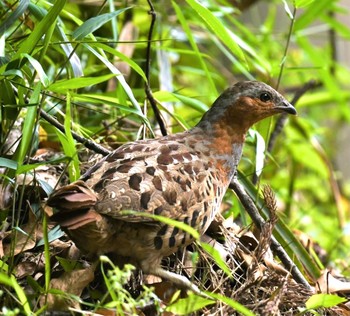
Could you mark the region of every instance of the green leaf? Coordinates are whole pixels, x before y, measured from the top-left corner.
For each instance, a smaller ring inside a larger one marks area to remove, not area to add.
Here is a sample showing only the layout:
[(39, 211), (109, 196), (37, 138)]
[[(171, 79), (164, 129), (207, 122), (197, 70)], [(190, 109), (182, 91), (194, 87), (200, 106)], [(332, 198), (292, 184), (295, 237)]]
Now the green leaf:
[(210, 84), (212, 92), (216, 95), (218, 94), (217, 90), (211, 75), (210, 74), (207, 66), (204, 60), (196, 42), (194, 38), (193, 33), (189, 26), (187, 21), (185, 18), (181, 9), (175, 2), (176, 1), (172, 1), (173, 6), (176, 12), (178, 18), (182, 26), (183, 30), (184, 30), (191, 45), (191, 46), (195, 53), (206, 75), (206, 77)]
[(10, 276), (4, 273), (0, 272), (0, 283), (13, 288), (17, 296), (19, 301), (23, 308), (26, 315), (33, 315), (30, 308), (28, 298), (27, 298), (25, 293), (22, 288), (18, 283), (14, 275), (10, 275)]
[(206, 112), (208, 110), (208, 106), (202, 102), (194, 98), (189, 97), (176, 93), (174, 93), (166, 91), (158, 91), (153, 94), (155, 98), (161, 102), (175, 102), (180, 101), (184, 104), (189, 106), (199, 112), (202, 113)]
[(47, 31), (49, 25), (53, 24), (59, 15), (65, 5), (66, 0), (62, 0), (58, 1), (55, 1), (53, 6), (39, 23), (35, 25), (34, 29), (22, 44), (21, 44), (19, 49), (12, 60), (20, 58), (21, 54), (27, 53), (30, 54), (37, 46), (37, 44), (42, 38)]
[(216, 18), (211, 11), (210, 11), (196, 0), (185, 0), (192, 8), (203, 20), (218, 38), (220, 38), (223, 43), (235, 54), (242, 60), (246, 59), (245, 58), (244, 54), (241, 48), (237, 44), (232, 37), (232, 35), (219, 19)]
[[(51, 24), (50, 28), (54, 27), (54, 38), (61, 42), (60, 46), (61, 46), (67, 58), (69, 58), (69, 64), (70, 62), (75, 77), (80, 77), (83, 75), (82, 66), (79, 58), (68, 39), (61, 26), (64, 23), (56, 23), (55, 25)], [(48, 14), (47, 10), (33, 3), (29, 4), (29, 12), (34, 15), (36, 19), (41, 20)], [(52, 41), (51, 36), (45, 36), (45, 44), (51, 45)], [(43, 47), (45, 48), (40, 52), (42, 57), (47, 47)], [(64, 10), (62, 10), (62, 16), (67, 12)], [(53, 31), (49, 29), (46, 35), (50, 35), (50, 31)], [(72, 20), (74, 21), (74, 17)]]
[(335, 0), (318, 0), (313, 3), (313, 5), (308, 6), (304, 11), (302, 15), (297, 18), (294, 25), (294, 31), (299, 31), (304, 29), (310, 24), (321, 16), (327, 12), (328, 12), (332, 5)]
[[(66, 141), (64, 144), (64, 152), (68, 157), (72, 158), (72, 163), (68, 164), (69, 177), (71, 182), (75, 181), (80, 177), (79, 160), (75, 144), (75, 141), (72, 135), (71, 126), (72, 121), (71, 110), (71, 96), (69, 92), (67, 92), (66, 105), (66, 113), (64, 123), (65, 133), (65, 137)], [(81, 78), (75, 78), (78, 80)]]
[(181, 299), (178, 300), (174, 303), (170, 305), (166, 308), (166, 311), (170, 312), (177, 315), (189, 315), (209, 305), (215, 304), (215, 301), (196, 295), (192, 293), (188, 297)]
[(349, 40), (350, 38), (350, 28), (346, 26), (346, 25), (342, 23), (336, 18), (334, 18), (330, 15), (323, 15), (322, 18), (322, 20), (329, 24), (333, 30), (337, 32), (340, 35)]
[[(1, 23), (0, 28), (0, 36), (1, 36), (5, 33), (8, 28), (16, 22), (18, 18), (22, 16), (26, 10), (30, 2), (30, 0), (21, 0), (18, 5), (12, 13)], [(2, 19), (4, 18), (2, 15)]]
[(132, 90), (121, 73), (105, 56), (103, 56), (89, 45), (85, 44), (84, 45), (88, 49), (100, 60), (107, 66), (110, 71), (116, 75), (117, 75), (117, 79), (122, 86), (129, 99), (137, 111), (139, 116), (142, 118), (145, 124), (148, 128), (150, 132), (154, 135), (152, 128), (148, 119), (143, 113), (141, 108), (134, 95), (133, 94)]
[(78, 40), (80, 40), (84, 38), (84, 37), (98, 29), (103, 25), (120, 14), (129, 9), (131, 8), (129, 6), (128, 8), (124, 8), (113, 12), (100, 15), (96, 17), (90, 18), (90, 19), (86, 21), (75, 30), (72, 35), (73, 39)]
[(307, 309), (327, 308), (329, 308), (335, 306), (339, 304), (347, 301), (347, 299), (345, 298), (339, 297), (338, 295), (326, 294), (315, 294), (309, 298), (305, 304)]
[(50, 81), (42, 67), (40, 63), (35, 59), (28, 54), (24, 53), (22, 56), (28, 59), (29, 63), (30, 63), (37, 73), (43, 86), (45, 87), (49, 86), (50, 82)]
[(294, 4), (297, 9), (305, 7), (309, 5), (315, 1), (316, 0), (294, 0)]
[[(60, 238), (66, 234), (61, 230), (60, 226), (57, 225), (48, 232), (48, 236), (47, 239), (49, 243), (55, 240)], [(44, 239), (42, 238), (37, 242), (36, 247), (39, 247), (44, 245)]]
[(248, 316), (255, 316), (255, 314), (251, 311), (239, 303), (235, 301), (230, 298), (223, 295), (212, 292), (206, 292), (207, 295), (221, 301), (231, 307), (238, 312), (239, 312), (239, 315)]
[(150, 219), (162, 222), (171, 226), (176, 227), (184, 231), (194, 237), (195, 240), (199, 240), (200, 236), (197, 230), (186, 224), (177, 220), (162, 216), (158, 215), (156, 215), (144, 212), (134, 211), (129, 210), (129, 211), (126, 210), (121, 212), (124, 215), (129, 215), (131, 219), (132, 218), (137, 216), (138, 220), (142, 221), (142, 218), (146, 218), (143, 220), (146, 221), (146, 219)]
[(218, 266), (224, 271), (227, 276), (232, 276), (231, 270), (230, 269), (227, 265), (225, 261), (222, 259), (220, 254), (218, 250), (215, 249), (215, 248), (208, 244), (203, 242), (200, 242), (201, 246), (215, 261)]
[[(29, 152), (33, 143), (35, 132), (35, 125), (37, 118), (37, 106), (31, 106), (27, 107), (27, 111), (24, 122), (22, 130), (22, 137), (19, 145), (13, 157), (18, 163), (19, 168), (23, 163), (24, 159)], [(29, 103), (39, 104), (39, 102), (41, 95), (41, 83), (38, 83), (34, 88), (33, 94), (31, 96)], [(19, 174), (18, 169), (16, 174)]]
[(141, 76), (144, 81), (147, 82), (147, 79), (145, 74), (141, 67), (137, 64), (131, 59), (126, 56), (115, 49), (109, 46), (102, 43), (95, 42), (89, 44), (93, 47), (97, 47), (103, 49), (103, 50), (116, 56), (126, 63)]
[(55, 257), (59, 263), (63, 268), (65, 272), (70, 272), (74, 270), (77, 270), (81, 268), (81, 264), (78, 263), (77, 260), (72, 260), (57, 256), (55, 256)]
[[(126, 112), (135, 114), (140, 116), (140, 114), (138, 110), (133, 107), (130, 107), (120, 104), (118, 98), (106, 95), (94, 94), (73, 94), (72, 92), (72, 96), (73, 96), (75, 101), (88, 102), (96, 104), (103, 103), (117, 108), (121, 110)], [(143, 118), (143, 114), (141, 117)]]
[(116, 76), (113, 74), (106, 74), (108, 75), (104, 75), (96, 77), (83, 77), (79, 78), (65, 79), (57, 81), (49, 86), (48, 87), (47, 89), (51, 91), (60, 93), (64, 93), (69, 90), (77, 89), (87, 87), (98, 84), (102, 82), (107, 81)]
[(18, 166), (18, 163), (16, 161), (5, 158), (0, 157), (0, 166), (3, 167), (14, 170), (16, 170)]

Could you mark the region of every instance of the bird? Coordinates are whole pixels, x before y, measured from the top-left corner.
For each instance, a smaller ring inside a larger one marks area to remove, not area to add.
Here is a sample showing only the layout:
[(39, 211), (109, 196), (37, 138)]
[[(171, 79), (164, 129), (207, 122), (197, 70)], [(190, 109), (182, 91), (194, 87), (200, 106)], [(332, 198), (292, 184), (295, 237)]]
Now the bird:
[(110, 254), (120, 258), (142, 270), (146, 274), (151, 274), (167, 280), (180, 287), (200, 292), (197, 286), (184, 276), (164, 269), (161, 265), (162, 259), (193, 242), (193, 236), (186, 231), (152, 217), (154, 215), (168, 218), (189, 225), (203, 235), (218, 212), (225, 193), (234, 177), (241, 157), (247, 131), (255, 123), (265, 118), (281, 113), (297, 114), (295, 108), (279, 93), (267, 84), (257, 81), (241, 81), (227, 88), (216, 100), (197, 125), (186, 131), (157, 138), (141, 140), (125, 143), (95, 164), (77, 181), (59, 188), (49, 196), (47, 204), (56, 210), (51, 217), (52, 222), (58, 223), (81, 251), (91, 258)]

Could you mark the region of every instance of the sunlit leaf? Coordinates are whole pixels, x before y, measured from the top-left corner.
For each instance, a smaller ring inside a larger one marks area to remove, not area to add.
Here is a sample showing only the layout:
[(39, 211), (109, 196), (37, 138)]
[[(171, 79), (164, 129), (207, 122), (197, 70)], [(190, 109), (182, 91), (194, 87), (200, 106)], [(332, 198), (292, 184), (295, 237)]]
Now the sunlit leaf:
[(307, 6), (313, 3), (316, 0), (294, 0), (294, 4), (296, 8), (302, 8)]
[(174, 303), (170, 305), (166, 308), (166, 311), (173, 313), (177, 315), (188, 315), (197, 311), (209, 305), (215, 304), (215, 301), (193, 294), (190, 294), (188, 297), (181, 299), (178, 300)]
[(301, 15), (297, 18), (295, 23), (294, 26), (294, 31), (299, 31), (303, 29), (324, 14), (328, 13), (329, 9), (336, 0), (319, 0), (313, 2), (313, 5), (307, 6)]
[(255, 314), (247, 308), (236, 301), (230, 298), (223, 295), (212, 292), (213, 293), (208, 293), (210, 296), (216, 299), (221, 301), (231, 307), (238, 312), (239, 312), (239, 315), (248, 316), (255, 316)]
[(217, 90), (212, 78), (211, 77), (207, 66), (201, 54), (197, 44), (194, 38), (192, 31), (189, 26), (187, 20), (186, 20), (180, 7), (175, 1), (172, 1), (172, 3), (178, 18), (181, 24), (183, 29), (185, 32), (193, 50), (195, 53), (206, 75), (206, 77), (211, 87), (211, 89), (216, 96), (217, 94)]
[(201, 246), (214, 260), (217, 265), (225, 272), (227, 276), (231, 276), (231, 272), (230, 269), (224, 260), (222, 259), (220, 254), (218, 250), (215, 249), (215, 248), (208, 244), (203, 242), (201, 242)]
[(313, 295), (307, 300), (305, 304), (307, 309), (327, 308), (335, 306), (339, 304), (347, 301), (347, 299), (343, 297), (339, 297), (338, 295), (326, 294), (317, 294)]
[(230, 35), (227, 29), (217, 17), (213, 15), (213, 13), (200, 3), (194, 0), (185, 0), (193, 9), (203, 20), (209, 27), (218, 38), (220, 38), (223, 43), (229, 47), (231, 51), (237, 55), (241, 60), (244, 60), (244, 54), (241, 49), (233, 39)]

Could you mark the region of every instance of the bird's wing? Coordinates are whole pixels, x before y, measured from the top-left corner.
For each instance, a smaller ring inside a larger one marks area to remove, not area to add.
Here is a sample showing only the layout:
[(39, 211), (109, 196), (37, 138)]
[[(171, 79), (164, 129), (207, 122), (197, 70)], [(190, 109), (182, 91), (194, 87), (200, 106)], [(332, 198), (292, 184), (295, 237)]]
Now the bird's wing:
[[(186, 142), (185, 138), (181, 139), (178, 134), (176, 141), (170, 137), (159, 140), (152, 140), (137, 142), (125, 145), (101, 161), (86, 181), (87, 186), (91, 188), (98, 198), (94, 207), (98, 213), (127, 221), (150, 221), (150, 219), (137, 213), (144, 213), (160, 215), (175, 219), (179, 219), (196, 210), (200, 211), (204, 208), (214, 208), (213, 204), (220, 204), (215, 199), (218, 177), (215, 173), (215, 169), (208, 160), (203, 158), (199, 152), (195, 152)], [(133, 211), (133, 214), (126, 215), (125, 211)]]

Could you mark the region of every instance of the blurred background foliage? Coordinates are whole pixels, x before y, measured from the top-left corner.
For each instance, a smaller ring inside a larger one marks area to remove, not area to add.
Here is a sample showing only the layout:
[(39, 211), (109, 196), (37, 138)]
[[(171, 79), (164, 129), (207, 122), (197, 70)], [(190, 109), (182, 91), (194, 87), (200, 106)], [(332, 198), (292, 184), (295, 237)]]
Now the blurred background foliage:
[[(1, 104), (0, 149), (1, 179), (9, 183), (22, 200), (26, 199), (17, 179), (20, 174), (33, 173), (38, 164), (31, 160), (39, 150), (63, 150), (71, 182), (79, 176), (84, 147), (73, 140), (72, 131), (114, 149), (126, 141), (160, 134), (159, 126), (147, 101), (145, 90), (147, 79), (169, 133), (177, 132), (194, 125), (219, 94), (230, 84), (240, 80), (260, 80), (278, 88), (290, 101), (298, 93), (302, 95), (296, 104), (299, 116), (290, 118), (272, 145), (269, 153), (266, 149), (278, 119), (272, 118), (260, 123), (249, 133), (240, 168), (244, 177), (255, 182), (258, 188), (268, 183), (277, 195), (281, 217), (289, 227), (307, 234), (327, 251), (330, 263), (349, 275), (350, 245), (349, 168), (350, 154), (346, 150), (349, 146), (349, 65), (345, 54), (349, 52), (350, 29), (344, 21), (350, 16), (348, 10), (340, 0), (300, 0), (250, 1), (208, 0), (154, 1), (153, 6), (157, 15), (153, 31), (148, 74), (147, 69), (146, 51), (151, 21), (147, 0), (131, 1), (91, 1), (85, 0), (35, 1), (23, 0), (19, 1), (0, 1), (0, 100)], [(245, 225), (250, 222), (233, 193), (229, 192), (225, 200), (230, 206), (225, 215), (240, 218)], [(19, 210), (3, 201), (2, 220), (10, 213), (13, 227), (19, 226), (21, 219)], [(66, 129), (64, 134), (40, 116), (42, 110), (57, 118)], [(54, 161), (39, 162), (50, 166)]]

